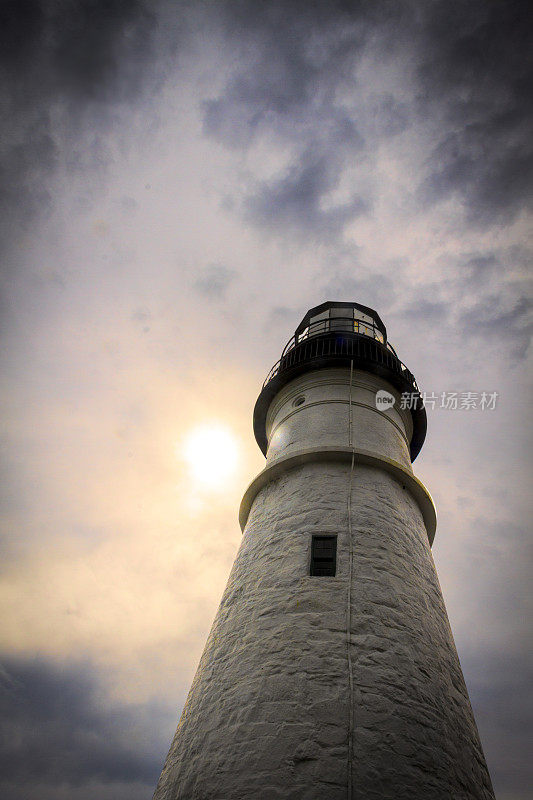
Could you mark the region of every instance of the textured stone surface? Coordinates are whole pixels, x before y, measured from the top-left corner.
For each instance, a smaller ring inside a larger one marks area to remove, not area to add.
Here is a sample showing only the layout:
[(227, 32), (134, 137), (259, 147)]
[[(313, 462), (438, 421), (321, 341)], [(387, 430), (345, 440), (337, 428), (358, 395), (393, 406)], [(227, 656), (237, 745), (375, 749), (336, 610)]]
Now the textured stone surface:
[[(351, 799), (363, 800), (490, 800), (494, 798), (440, 591), (421, 514), (413, 498), (391, 475), (372, 467), (357, 465), (351, 476), (349, 463), (310, 463), (289, 470), (260, 490), (252, 506), (243, 539), (154, 797), (158, 800), (243, 800), (275, 798), (282, 800), (348, 800), (348, 769), (352, 786)], [(311, 534), (324, 532), (338, 534), (337, 576), (309, 577)], [(395, 440), (395, 427), (375, 414), (374, 441), (382, 448), (385, 430)], [(368, 423), (356, 417), (353, 429), (368, 434)], [(352, 576), (350, 612), (347, 603), (351, 553)], [(348, 753), (350, 724), (353, 732), (351, 758)], [(354, 684), (350, 691), (348, 648)], [(351, 498), (350, 526), (348, 522), (349, 494)]]

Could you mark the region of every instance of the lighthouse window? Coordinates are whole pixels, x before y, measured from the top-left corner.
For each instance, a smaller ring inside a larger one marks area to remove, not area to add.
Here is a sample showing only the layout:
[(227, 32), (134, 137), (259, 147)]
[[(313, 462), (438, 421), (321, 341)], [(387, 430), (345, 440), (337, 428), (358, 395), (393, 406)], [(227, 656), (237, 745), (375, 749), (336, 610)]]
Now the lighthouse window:
[(312, 535), (311, 553), (310, 576), (335, 576), (336, 572), (336, 561), (337, 539), (337, 535)]

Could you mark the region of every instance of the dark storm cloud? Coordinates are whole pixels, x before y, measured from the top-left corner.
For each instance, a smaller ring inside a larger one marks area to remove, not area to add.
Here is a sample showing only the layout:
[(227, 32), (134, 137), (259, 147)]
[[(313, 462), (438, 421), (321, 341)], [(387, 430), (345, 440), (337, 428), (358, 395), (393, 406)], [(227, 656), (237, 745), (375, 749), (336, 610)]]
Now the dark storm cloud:
[(212, 264), (197, 272), (198, 276), (194, 282), (193, 286), (198, 293), (209, 299), (223, 299), (230, 285), (233, 283), (237, 276), (236, 272), (223, 265)]
[[(365, 3), (274, 3), (252, 9), (245, 3), (227, 4), (222, 13), (230, 39), (236, 41), (243, 58), (220, 94), (203, 103), (203, 132), (231, 149), (247, 147), (262, 133), (274, 132), (281, 142), (293, 151), (288, 166), (269, 179), (251, 181), (243, 199), (242, 210), (246, 219), (271, 231), (286, 227), (294, 233), (331, 240), (339, 235), (348, 221), (368, 211), (372, 201), (355, 186), (349, 197), (331, 208), (324, 207), (324, 198), (337, 187), (348, 160), (354, 163), (363, 156), (366, 144), (355, 119), (335, 98), (336, 90), (346, 81), (350, 83), (368, 33), (374, 23), (373, 5)], [(383, 129), (392, 134), (405, 126), (405, 110), (389, 95), (376, 102), (375, 117), (382, 119)], [(394, 5), (384, 4), (382, 10), (383, 23), (398, 12)]]
[[(336, 188), (344, 170), (388, 138), (406, 130), (420, 114), (442, 122), (424, 175), (412, 177), (422, 180), (419, 195), (421, 204), (434, 203), (451, 195), (464, 199), (470, 220), (482, 223), (512, 219), (531, 199), (533, 156), (531, 118), (532, 55), (531, 50), (531, 12), (527, 3), (443, 2), (424, 4), (409, 2), (278, 2), (260, 4), (243, 1), (213, 5), (198, 3), (208, 17), (223, 29), (237, 57), (221, 93), (202, 101), (204, 133), (232, 149), (246, 147), (260, 131), (274, 131), (293, 151), (290, 166), (269, 180), (252, 181), (241, 208), (256, 225), (299, 227), (306, 236), (312, 228), (318, 237), (340, 235), (346, 222), (372, 207), (370, 192), (355, 176), (352, 195), (337, 208), (323, 211), (324, 196)], [(5, 235), (14, 236), (13, 226), (46, 210), (50, 202), (46, 177), (66, 153), (55, 137), (51, 117), (57, 105), (67, 109), (72, 126), (84, 128), (88, 108), (105, 128), (105, 104), (111, 100), (132, 101), (141, 89), (152, 54), (159, 4), (130, 0), (85, 0), (49, 4), (41, 0), (10, 0), (0, 10), (1, 61), (6, 121), (0, 156), (0, 203)], [(357, 68), (369, 44), (375, 52), (407, 52), (415, 65), (417, 109), (385, 90), (361, 105)], [(73, 143), (69, 162), (72, 169), (91, 156), (87, 145)], [(337, 90), (348, 87), (354, 103), (348, 111), (337, 98)], [(371, 141), (362, 136), (359, 121), (363, 116), (372, 129)], [(176, 18), (186, 18), (186, 6), (178, 2), (173, 11)], [(94, 136), (94, 158), (98, 158), (99, 142)]]
[[(505, 516), (505, 502), (495, 512), (471, 516), (467, 510), (458, 514), (466, 521), (461, 536), (462, 559), (456, 563), (452, 580), (465, 589), (457, 588), (452, 594), (445, 597), (455, 631), (459, 653), (490, 773), (498, 800), (527, 800), (530, 796), (531, 776), (530, 741), (533, 722), (533, 696), (531, 692), (533, 673), (529, 649), (529, 639), (531, 608), (529, 581), (532, 552), (528, 518), (521, 522), (517, 514)], [(482, 608), (486, 623), (481, 630), (473, 630), (470, 623)], [(463, 625), (454, 625), (453, 618), (462, 616)], [(468, 594), (468, 610), (464, 604)]]
[[(450, 274), (449, 280), (439, 285), (427, 285), (414, 291), (408, 300), (404, 312), (424, 319), (424, 309), (430, 309), (434, 302), (440, 307), (436, 309), (443, 319), (434, 318), (434, 324), (448, 323), (449, 332), (480, 346), (499, 348), (505, 355), (506, 363), (515, 363), (527, 357), (533, 329), (533, 318), (530, 288), (532, 284), (519, 275), (526, 274), (531, 263), (531, 254), (526, 247), (511, 247), (464, 253), (447, 261)], [(516, 277), (501, 280), (508, 273)]]
[(468, 679), (468, 687), (479, 727), (483, 734), (483, 742), (497, 797), (503, 800), (527, 800), (530, 796), (531, 776), (530, 741), (533, 722), (533, 697), (531, 690), (533, 671), (529, 649), (531, 603), (528, 589), (531, 560), (531, 545), (528, 520), (522, 524), (511, 518), (504, 518), (495, 523), (491, 517), (481, 516), (472, 520), (463, 542), (464, 562), (457, 577), (468, 583), (470, 596), (486, 612), (487, 626), (482, 635), (483, 643), (467, 635), (460, 647), (461, 660)]
[(441, 286), (437, 283), (427, 284), (422, 287), (413, 287), (404, 274), (406, 264), (400, 259), (387, 261), (382, 267), (383, 272), (365, 270), (355, 262), (351, 267), (340, 269), (329, 276), (323, 287), (323, 293), (329, 297), (342, 298), (365, 298), (360, 301), (377, 309), (394, 325), (395, 320), (407, 320), (416, 318), (418, 325), (439, 326), (451, 315), (452, 310), (447, 302), (443, 299)]
[(533, 332), (533, 303), (529, 297), (519, 296), (515, 298), (508, 296), (503, 298), (499, 295), (489, 295), (478, 302), (458, 319), (461, 332), (471, 341), (475, 337), (490, 343), (503, 343), (508, 346), (509, 355), (513, 361), (519, 361), (526, 357), (531, 341), (531, 336)]
[[(336, 207), (323, 209), (323, 200), (327, 194), (338, 186), (347, 158), (357, 159), (366, 147), (356, 123), (345, 110), (336, 106), (333, 97), (336, 84), (348, 75), (357, 56), (362, 32), (359, 28), (346, 32), (339, 28), (335, 37), (329, 29), (324, 30), (319, 46), (325, 50), (318, 57), (309, 39), (310, 27), (318, 37), (317, 21), (327, 16), (321, 11), (315, 19), (307, 13), (296, 19), (292, 8), (280, 19), (276, 19), (274, 6), (269, 17), (269, 27), (250, 31), (245, 28), (239, 33), (260, 39), (250, 62), (247, 58), (219, 97), (203, 102), (203, 132), (232, 149), (247, 147), (261, 132), (274, 131), (288, 144), (296, 144), (296, 152), (287, 168), (270, 179), (251, 181), (242, 203), (243, 217), (259, 226), (273, 230), (286, 227), (297, 233), (330, 239), (338, 235), (348, 221), (367, 211), (371, 198), (362, 198), (357, 191)], [(386, 124), (393, 127), (396, 111), (388, 97), (385, 103)]]
[(221, 22), (241, 57), (238, 69), (231, 75), (220, 96), (204, 102), (204, 132), (231, 147), (238, 147), (248, 143), (259, 130), (272, 127), (281, 130), (305, 123), (311, 110), (315, 112), (314, 124), (327, 120), (333, 109), (332, 95), (339, 80), (347, 76), (358, 57), (369, 24), (362, 10), (368, 4), (276, 2), (263, 5), (247, 2), (220, 4)]
[(400, 279), (399, 274), (395, 279), (391, 277), (395, 268), (391, 265), (390, 274), (375, 271), (371, 273), (361, 268), (356, 261), (348, 268), (342, 267), (337, 270), (331, 270), (321, 287), (321, 292), (324, 297), (337, 300), (348, 300), (357, 297), (361, 303), (380, 310), (381, 313), (387, 313), (396, 291), (400, 290), (399, 283)]
[(289, 339), (289, 332), (293, 331), (297, 324), (307, 311), (307, 307), (301, 306), (296, 308), (283, 306), (275, 306), (270, 311), (266, 317), (263, 324), (263, 330), (266, 334), (273, 329), (285, 331)]
[(532, 117), (533, 91), (533, 15), (530, 2), (448, 2), (432, 4), (422, 27), (423, 59), (419, 69), (420, 84), (423, 90), (422, 107), (430, 114), (443, 110), (443, 129), (432, 156), (432, 172), (425, 185), (425, 197), (437, 200), (457, 192), (466, 202), (469, 217), (477, 223), (511, 220), (522, 208), (531, 204), (533, 188), (533, 134)]
[(375, 273), (363, 281), (346, 277), (337, 284), (345, 290), (347, 296), (377, 297), (377, 305), (385, 311), (390, 320), (416, 320), (417, 325), (440, 331), (450, 341), (457, 338), (477, 346), (468, 351), (473, 355), (478, 352), (477, 347), (498, 349), (505, 354), (505, 363), (515, 363), (527, 357), (533, 329), (532, 303), (528, 294), (528, 282), (521, 278), (502, 282), (502, 275), (511, 270), (526, 271), (531, 258), (527, 248), (512, 247), (448, 256), (444, 267), (446, 279), (413, 286), (403, 271), (404, 265), (388, 264), (393, 278)]
[(483, 743), (496, 795), (501, 800), (529, 800), (531, 787), (530, 750), (531, 727), (533, 722), (533, 708), (531, 690), (533, 676), (528, 653), (523, 650), (512, 650), (503, 655), (501, 651), (478, 651), (474, 653), (467, 653), (461, 658), (465, 672), (469, 677), (468, 684), (469, 692), (479, 727), (484, 732)]
[[(80, 137), (84, 126), (103, 125), (106, 103), (112, 100), (131, 101), (139, 90), (146, 65), (151, 56), (152, 38), (155, 22), (152, 5), (135, 0), (81, 0), (77, 2), (46, 2), (42, 0), (7, 0), (0, 8), (0, 72), (3, 88), (1, 96), (5, 116), (0, 154), (0, 212), (5, 241), (17, 236), (17, 228), (47, 210), (50, 200), (47, 183), (49, 175), (60, 159), (67, 160), (72, 168), (90, 156)], [(71, 153), (60, 152), (55, 136), (53, 115), (61, 107), (72, 129), (73, 140)]]
[(136, 90), (143, 53), (149, 47), (154, 18), (146, 5), (138, 0), (81, 0), (77, 2), (63, 2), (47, 3), (40, 0), (9, 0), (3, 3), (1, 12), (2, 50), (2, 65), (6, 75), (18, 86), (27, 90), (29, 94), (19, 97), (17, 102), (23, 105), (34, 101), (38, 94), (51, 95), (62, 94), (71, 99), (100, 98), (116, 94), (117, 88), (124, 97)]
[(67, 785), (71, 786), (71, 796), (76, 797), (78, 788), (95, 779), (111, 786), (115, 783), (144, 784), (147, 796), (157, 780), (162, 752), (167, 744), (163, 736), (158, 742), (154, 732), (154, 719), (159, 719), (165, 732), (169, 726), (169, 719), (149, 703), (144, 708), (101, 702), (94, 672), (89, 666), (77, 665), (60, 666), (41, 660), (3, 658), (0, 676), (0, 701), (3, 735), (3, 745), (0, 757), (2, 797), (6, 800), (13, 798), (37, 798), (43, 786), (49, 791)]
[[(300, 223), (305, 234), (312, 225), (339, 233), (346, 219), (372, 204), (367, 192), (360, 203), (346, 204), (337, 214), (323, 215), (319, 207), (324, 192), (335, 187), (343, 170), (352, 162), (349, 138), (357, 149), (372, 148), (425, 117), (437, 122), (433, 153), (413, 177), (414, 189), (420, 180), (418, 196), (421, 208), (455, 195), (465, 202), (468, 220), (480, 225), (511, 220), (531, 202), (533, 161), (531, 12), (529, 3), (479, 2), (389, 3), (271, 3), (264, 7), (245, 2), (224, 4), (222, 14), (229, 36), (241, 58), (219, 95), (204, 103), (204, 132), (232, 149), (246, 147), (263, 130), (273, 130), (297, 151), (286, 174), (255, 187), (243, 206), (248, 218), (261, 225)], [(363, 107), (357, 77), (357, 66), (369, 43), (374, 51), (407, 53), (414, 65), (413, 108), (387, 91)], [(350, 118), (343, 153), (339, 154), (337, 137), (331, 135), (331, 121), (340, 111), (334, 90), (349, 84), (357, 115), (373, 125), (372, 141), (363, 142), (355, 118)], [(320, 140), (329, 163), (309, 161), (309, 148)], [(354, 198), (362, 193), (354, 186)], [(341, 166), (330, 167), (337, 158)]]
[(465, 264), (466, 280), (475, 284), (479, 283), (483, 283), (497, 272), (500, 267), (499, 261), (494, 253), (478, 253), (468, 257)]
[(361, 196), (354, 196), (347, 202), (325, 209), (320, 205), (327, 192), (337, 186), (342, 166), (332, 158), (324, 154), (317, 154), (307, 151), (300, 156), (298, 163), (291, 166), (285, 174), (271, 181), (261, 182), (254, 192), (245, 198), (244, 205), (245, 217), (255, 223), (273, 230), (281, 226), (303, 232), (308, 236), (327, 239), (337, 236), (348, 222), (369, 210), (367, 202)]
[(438, 287), (431, 287), (415, 293), (415, 299), (407, 305), (404, 312), (407, 317), (411, 316), (417, 320), (417, 325), (421, 325), (425, 324), (431, 326), (437, 325), (442, 326), (443, 322), (448, 320), (450, 309), (449, 304), (439, 299)]

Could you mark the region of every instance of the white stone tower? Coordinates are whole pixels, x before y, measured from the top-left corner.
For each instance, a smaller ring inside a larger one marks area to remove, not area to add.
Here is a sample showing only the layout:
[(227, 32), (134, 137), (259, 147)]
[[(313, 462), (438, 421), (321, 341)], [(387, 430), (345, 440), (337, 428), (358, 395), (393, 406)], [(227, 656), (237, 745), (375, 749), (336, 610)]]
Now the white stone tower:
[[(266, 467), (247, 488), (239, 511), (243, 539), (153, 800), (495, 800), (430, 551), (437, 521), (430, 494), (413, 474), (411, 465), (425, 439), (426, 417), (414, 378), (387, 341), (386, 330), (376, 311), (358, 304), (329, 302), (309, 310), (264, 383), (253, 414), (256, 440), (267, 458)], [(413, 393), (413, 408), (401, 409), (400, 394)]]

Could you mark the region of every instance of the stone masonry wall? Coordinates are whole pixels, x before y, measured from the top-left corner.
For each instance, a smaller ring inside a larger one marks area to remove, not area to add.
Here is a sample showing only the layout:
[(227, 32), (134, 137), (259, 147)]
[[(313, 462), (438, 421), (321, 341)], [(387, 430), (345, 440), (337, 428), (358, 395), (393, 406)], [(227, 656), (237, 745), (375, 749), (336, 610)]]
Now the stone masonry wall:
[[(493, 795), (419, 509), (404, 487), (383, 470), (357, 465), (350, 482), (350, 465), (332, 462), (294, 467), (263, 488), (253, 503), (240, 548), (153, 800), (475, 800), (495, 800)], [(332, 532), (338, 535), (337, 572), (336, 577), (309, 577), (311, 534)], [(346, 623), (350, 555), (347, 514), (349, 486), (352, 493), (352, 568), (350, 648), (353, 678), (353, 697), (349, 688)], [(347, 757), (350, 719), (353, 723), (353, 758)], [(352, 769), (352, 798), (347, 797), (349, 763)]]

